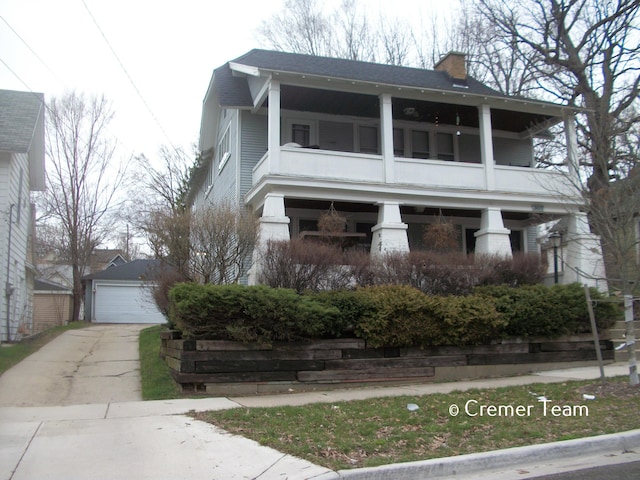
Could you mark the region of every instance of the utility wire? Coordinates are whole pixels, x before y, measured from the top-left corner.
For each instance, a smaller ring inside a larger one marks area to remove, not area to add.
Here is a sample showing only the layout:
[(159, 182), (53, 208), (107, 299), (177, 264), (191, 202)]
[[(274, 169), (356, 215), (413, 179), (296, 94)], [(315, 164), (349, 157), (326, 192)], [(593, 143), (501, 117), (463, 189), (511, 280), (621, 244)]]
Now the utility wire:
[[(5, 23), (14, 34), (29, 50), (47, 70), (51, 73), (53, 77), (60, 81), (60, 79), (44, 60), (40, 57), (22, 37), (9, 23), (5, 18), (0, 15), (0, 19)], [(13, 71), (11, 72), (15, 75)]]
[(0, 57), (0, 62), (21, 82), (30, 92), (35, 94), (31, 88), (29, 86), (12, 68), (1, 58)]
[(162, 133), (169, 143), (174, 151), (178, 151), (156, 116), (143, 96), (117, 54), (111, 44), (84, 0), (81, 0), (84, 6), (96, 27), (102, 36), (105, 42), (109, 48), (137, 94), (152, 117)]

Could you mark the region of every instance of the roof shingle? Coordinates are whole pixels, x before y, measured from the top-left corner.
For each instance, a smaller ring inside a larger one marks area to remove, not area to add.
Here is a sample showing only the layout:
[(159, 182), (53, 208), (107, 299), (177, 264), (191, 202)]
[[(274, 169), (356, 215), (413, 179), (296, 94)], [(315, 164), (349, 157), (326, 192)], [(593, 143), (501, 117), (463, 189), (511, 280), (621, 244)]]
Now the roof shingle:
[(0, 151), (5, 151), (19, 153), (27, 153), (31, 145), (37, 125), (38, 119), (44, 106), (44, 95), (41, 93), (25, 92), (8, 90), (0, 90)]
[[(451, 77), (446, 72), (416, 68), (380, 64), (336, 58), (254, 49), (230, 62), (266, 70), (298, 74), (323, 76), (347, 80), (397, 86), (461, 92), (460, 88), (455, 86)], [(221, 106), (252, 106), (252, 98), (245, 78), (233, 75), (228, 62), (214, 71), (214, 86)], [(468, 76), (466, 92), (474, 94), (503, 97), (504, 95)]]

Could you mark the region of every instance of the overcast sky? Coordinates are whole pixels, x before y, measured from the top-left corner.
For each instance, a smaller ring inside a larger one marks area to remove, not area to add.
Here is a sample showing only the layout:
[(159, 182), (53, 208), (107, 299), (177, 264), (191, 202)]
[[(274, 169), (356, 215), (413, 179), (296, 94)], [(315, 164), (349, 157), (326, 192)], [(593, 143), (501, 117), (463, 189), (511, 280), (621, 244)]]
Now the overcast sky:
[[(209, 82), (213, 69), (239, 56), (253, 48), (265, 48), (255, 38), (255, 31), (263, 19), (267, 19), (282, 8), (282, 0), (0, 0), (0, 88), (44, 93), (47, 98), (59, 95), (66, 90), (105, 95), (112, 103), (116, 116), (109, 131), (121, 142), (120, 155), (143, 154), (152, 159), (162, 144), (188, 148), (198, 140), (202, 100)], [(408, 19), (416, 19), (419, 5), (421, 12), (448, 3), (440, 0), (364, 0), (375, 9), (386, 8), (395, 13), (405, 10)], [(328, 4), (335, 5), (340, 0), (327, 0)]]

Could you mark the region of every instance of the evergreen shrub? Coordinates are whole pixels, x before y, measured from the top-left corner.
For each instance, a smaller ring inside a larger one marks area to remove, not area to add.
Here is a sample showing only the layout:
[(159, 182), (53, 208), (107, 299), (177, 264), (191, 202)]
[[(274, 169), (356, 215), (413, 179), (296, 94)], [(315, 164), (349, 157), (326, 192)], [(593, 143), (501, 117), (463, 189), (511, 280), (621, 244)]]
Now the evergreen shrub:
[(339, 312), (337, 308), (318, 301), (311, 296), (300, 295), (289, 289), (275, 289), (264, 286), (218, 285), (208, 284), (183, 283), (175, 286), (170, 292), (170, 319), (182, 333), (184, 338), (234, 340), (244, 342), (254, 342), (269, 344), (275, 341), (292, 341), (307, 338), (317, 338), (327, 336), (339, 318)]
[[(506, 337), (531, 337), (535, 336), (554, 337), (567, 334), (586, 333), (591, 331), (589, 315), (583, 286), (577, 283), (569, 285), (556, 285), (552, 287), (546, 287), (542, 285), (530, 285), (513, 288), (506, 286), (489, 286), (477, 287), (474, 291), (475, 295), (492, 299), (498, 312), (502, 314), (507, 323), (504, 333)], [(605, 297), (595, 289), (590, 289), (590, 295), (595, 302), (594, 309), (598, 330), (602, 330), (612, 326), (620, 314), (619, 308), (612, 302), (602, 301)]]
[[(425, 347), (433, 345), (476, 345), (511, 337), (556, 337), (562, 335), (590, 332), (590, 322), (583, 287), (577, 284), (548, 287), (537, 285), (517, 287), (499, 286), (476, 287), (472, 296), (428, 296), (416, 288), (406, 285), (377, 285), (348, 290), (298, 293), (291, 289), (256, 286), (198, 284), (180, 283), (169, 292), (170, 303), (169, 310), (170, 320), (185, 338), (230, 340), (271, 344), (276, 341), (294, 341), (318, 338), (354, 337), (365, 339), (370, 347)], [(620, 308), (613, 303), (605, 301), (603, 295), (593, 289), (590, 294), (595, 301), (594, 309), (599, 330), (609, 328), (620, 315)]]

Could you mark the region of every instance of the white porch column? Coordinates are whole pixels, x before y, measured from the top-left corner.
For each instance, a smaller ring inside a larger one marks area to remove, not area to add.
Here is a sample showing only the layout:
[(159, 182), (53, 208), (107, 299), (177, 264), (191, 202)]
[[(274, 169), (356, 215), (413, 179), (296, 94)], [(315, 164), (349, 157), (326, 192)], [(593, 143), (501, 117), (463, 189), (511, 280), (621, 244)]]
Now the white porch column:
[(248, 282), (251, 286), (257, 284), (262, 262), (262, 256), (269, 241), (290, 241), (290, 236), (289, 227), (290, 219), (286, 216), (285, 211), (284, 195), (274, 193), (270, 193), (265, 196), (263, 211), (260, 221), (257, 243), (253, 253), (252, 266), (250, 269)]
[(386, 183), (394, 183), (394, 157), (393, 134), (392, 100), (391, 94), (381, 94), (380, 99), (381, 142), (384, 170), (384, 178)]
[(563, 238), (564, 264), (563, 274), (561, 283), (570, 283), (577, 282), (595, 287), (607, 288), (606, 282), (598, 283), (597, 279), (605, 278), (605, 270), (599, 237), (591, 233), (586, 213), (579, 212), (570, 214), (566, 234)]
[(378, 222), (372, 229), (373, 236), (372, 240), (371, 253), (372, 257), (381, 255), (390, 252), (409, 252), (407, 232), (408, 226), (402, 221), (398, 202), (384, 202), (379, 205), (378, 218)]
[(495, 183), (494, 156), (492, 134), (491, 112), (489, 106), (484, 104), (479, 106), (479, 123), (480, 135), (481, 157), (482, 164), (484, 165), (485, 181), (485, 186), (487, 190), (495, 190)]
[(270, 82), (268, 96), (268, 145), (269, 173), (278, 173), (280, 169), (281, 120), (280, 103), (281, 98), (280, 85), (279, 81), (272, 79)]
[(510, 230), (504, 227), (501, 210), (498, 208), (487, 208), (482, 211), (481, 218), (481, 229), (475, 233), (476, 240), (475, 255), (499, 255), (507, 257), (512, 257), (511, 245), (509, 236)]
[(576, 188), (580, 188), (581, 184), (579, 174), (578, 146), (575, 116), (572, 114), (565, 114), (564, 119), (565, 133), (567, 153), (567, 161), (569, 172), (569, 177)]

